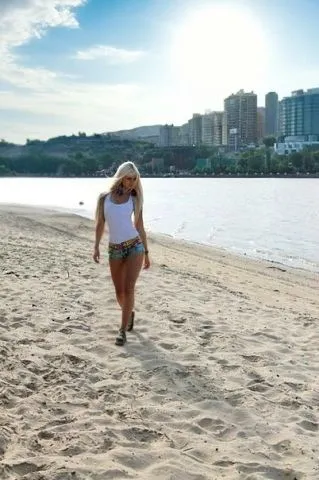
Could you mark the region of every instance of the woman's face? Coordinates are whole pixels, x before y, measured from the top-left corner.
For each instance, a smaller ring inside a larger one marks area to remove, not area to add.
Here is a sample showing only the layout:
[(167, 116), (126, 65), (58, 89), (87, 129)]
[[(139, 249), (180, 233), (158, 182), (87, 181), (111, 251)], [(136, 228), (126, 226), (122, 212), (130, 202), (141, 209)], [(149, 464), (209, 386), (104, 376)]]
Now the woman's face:
[(136, 186), (137, 180), (137, 176), (134, 171), (128, 175), (125, 176), (122, 181), (124, 189), (130, 191)]

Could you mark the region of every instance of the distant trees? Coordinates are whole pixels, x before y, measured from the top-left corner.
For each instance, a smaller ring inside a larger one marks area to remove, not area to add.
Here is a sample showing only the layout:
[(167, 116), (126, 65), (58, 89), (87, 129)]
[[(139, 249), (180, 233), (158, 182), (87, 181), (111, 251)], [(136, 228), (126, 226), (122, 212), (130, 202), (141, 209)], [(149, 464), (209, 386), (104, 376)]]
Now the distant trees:
[(263, 144), (266, 146), (264, 147), (270, 148), (268, 147), (273, 147), (276, 142), (276, 138), (272, 136), (267, 137), (263, 138)]
[(11, 146), (12, 144), (8, 142), (3, 139), (1, 139), (0, 142), (0, 148), (3, 147)]
[(111, 175), (120, 163), (126, 160), (130, 160), (137, 163), (142, 174), (156, 174), (159, 164), (161, 173), (170, 172), (170, 166), (177, 172), (187, 172), (200, 175), (238, 175), (319, 174), (319, 149), (314, 146), (292, 154), (281, 156), (274, 154), (272, 148), (275, 140), (272, 136), (264, 139), (264, 146), (237, 153), (224, 153), (215, 147), (203, 146), (187, 146), (164, 148), (159, 148), (148, 142), (123, 139), (107, 135), (94, 134), (90, 137), (80, 131), (78, 135), (54, 137), (45, 142), (38, 140), (28, 140), (24, 147), (19, 147), (9, 143), (4, 140), (0, 140), (0, 176), (20, 175), (45, 176), (95, 176), (102, 172)]
[(263, 143), (265, 147), (265, 168), (266, 172), (270, 172), (271, 153), (271, 149), (274, 145), (276, 142), (276, 138), (272, 136), (268, 136), (270, 137), (266, 137), (263, 139)]

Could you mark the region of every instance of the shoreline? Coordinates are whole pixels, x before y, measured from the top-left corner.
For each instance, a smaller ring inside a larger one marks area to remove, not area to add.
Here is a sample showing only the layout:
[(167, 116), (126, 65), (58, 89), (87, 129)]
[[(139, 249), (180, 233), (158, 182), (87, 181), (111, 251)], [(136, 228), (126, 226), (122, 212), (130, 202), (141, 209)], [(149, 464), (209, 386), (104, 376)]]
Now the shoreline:
[(277, 268), (267, 262), (250, 260), (210, 247), (192, 245), (160, 235), (149, 235), (149, 247), (152, 264), (150, 271), (142, 271), (137, 284), (135, 328), (124, 347), (116, 347), (113, 342), (121, 319), (107, 263), (107, 237), (101, 244), (102, 262), (97, 266), (92, 259), (94, 226), (92, 221), (78, 216), (38, 208), (0, 205), (1, 255), (0, 360), (3, 366), (1, 381), (1, 446), (0, 477), (4, 480), (52, 480), (71, 477), (77, 480), (91, 478), (205, 480), (222, 477), (230, 480), (273, 477), (302, 480), (317, 480), (319, 447), (317, 406), (319, 399), (318, 374), (319, 369), (318, 336), (319, 301), (318, 295), (319, 277), (311, 272)]
[[(301, 263), (305, 263), (307, 266), (294, 265), (288, 262), (288, 257), (287, 260), (287, 264), (283, 259), (282, 261), (265, 258), (264, 257), (245, 252), (235, 252), (233, 248), (229, 248), (218, 245), (213, 245), (206, 243), (202, 243), (197, 241), (189, 240), (181, 238), (177, 238), (170, 234), (161, 232), (155, 232), (151, 230), (147, 230), (147, 234), (156, 237), (166, 237), (174, 241), (196, 247), (203, 247), (226, 253), (235, 257), (236, 258), (243, 258), (258, 262), (265, 262), (280, 268), (297, 270), (319, 274), (319, 264), (315, 262), (301, 257)], [(9, 203), (0, 202), (0, 207), (9, 208), (13, 207), (17, 209), (33, 209), (45, 212), (58, 213), (73, 215), (92, 221), (95, 221), (91, 216), (83, 214), (75, 208), (67, 208), (54, 206), (32, 205)]]
[[(171, 174), (167, 173), (162, 175), (156, 174), (142, 174), (140, 178), (208, 178), (223, 179), (227, 178), (254, 179), (276, 179), (274, 178), (283, 179), (319, 179), (319, 171), (318, 173), (308, 174), (276, 174), (278, 173), (270, 174), (263, 174), (265, 175), (257, 174), (189, 174), (185, 173), (181, 174)], [(18, 175), (4, 176), (0, 177), (1, 178), (61, 178), (59, 179), (66, 178), (93, 178), (91, 179), (98, 178), (111, 178), (112, 175), (108, 176), (102, 175), (83, 175), (79, 177), (70, 175), (66, 176), (61, 175), (47, 175), (25, 174), (23, 175)]]

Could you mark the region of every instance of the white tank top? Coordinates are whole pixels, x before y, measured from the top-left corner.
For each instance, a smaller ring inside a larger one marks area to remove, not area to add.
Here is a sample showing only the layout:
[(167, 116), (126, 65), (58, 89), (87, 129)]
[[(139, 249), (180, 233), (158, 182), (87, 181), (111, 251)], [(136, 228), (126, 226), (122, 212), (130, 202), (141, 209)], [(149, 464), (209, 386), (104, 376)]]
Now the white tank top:
[(110, 193), (105, 197), (104, 204), (104, 216), (108, 226), (109, 232), (109, 242), (117, 244), (124, 242), (128, 240), (133, 239), (139, 235), (136, 229), (133, 224), (132, 217), (134, 206), (131, 195), (126, 203), (119, 204), (112, 202)]

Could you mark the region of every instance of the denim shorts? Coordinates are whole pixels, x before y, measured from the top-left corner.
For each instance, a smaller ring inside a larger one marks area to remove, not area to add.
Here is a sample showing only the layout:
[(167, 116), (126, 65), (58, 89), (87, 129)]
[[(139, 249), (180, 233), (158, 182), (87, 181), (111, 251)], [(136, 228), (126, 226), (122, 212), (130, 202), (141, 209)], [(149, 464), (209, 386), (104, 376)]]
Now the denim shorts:
[(144, 246), (140, 238), (136, 236), (136, 238), (123, 242), (119, 244), (109, 243), (108, 250), (109, 258), (110, 260), (117, 259), (125, 259), (132, 255), (141, 254), (145, 252)]

